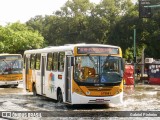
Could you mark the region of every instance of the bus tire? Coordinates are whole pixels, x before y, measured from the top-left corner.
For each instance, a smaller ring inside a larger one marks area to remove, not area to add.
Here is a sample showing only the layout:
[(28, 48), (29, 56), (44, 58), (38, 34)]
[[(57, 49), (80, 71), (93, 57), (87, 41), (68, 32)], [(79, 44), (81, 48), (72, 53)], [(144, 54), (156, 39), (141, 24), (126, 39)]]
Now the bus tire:
[(15, 84), (14, 87), (18, 87), (19, 84)]
[(16, 88), (18, 85), (19, 84), (14, 84), (10, 86), (12, 88)]
[(36, 96), (37, 94), (35, 83), (32, 85), (32, 87), (33, 95)]
[(62, 103), (63, 101), (62, 91), (60, 90), (59, 89), (57, 99), (59, 103)]

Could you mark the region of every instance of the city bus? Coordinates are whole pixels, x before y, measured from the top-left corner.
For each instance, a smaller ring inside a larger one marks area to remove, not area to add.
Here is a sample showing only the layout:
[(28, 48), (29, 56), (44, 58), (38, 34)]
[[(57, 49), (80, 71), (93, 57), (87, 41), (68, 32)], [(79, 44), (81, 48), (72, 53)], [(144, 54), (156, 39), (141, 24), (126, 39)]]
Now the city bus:
[(8, 86), (17, 87), (20, 83), (24, 83), (23, 82), (22, 76), (23, 78), (22, 71), (23, 70), (22, 63), (23, 65), (22, 59), (22, 55), (20, 54), (13, 54), (3, 53), (5, 54), (0, 54), (0, 86)]
[(123, 80), (122, 80), (124, 68), (124, 61), (122, 57), (122, 53), (121, 48), (117, 46), (98, 44), (67, 44), (63, 46), (53, 46), (40, 49), (30, 50), (26, 50), (24, 53), (24, 72), (23, 76), (24, 80), (25, 90), (29, 92), (33, 92), (34, 95), (41, 95), (50, 98), (57, 100), (55, 101), (71, 104), (110, 104), (108, 103), (118, 104), (123, 102)]

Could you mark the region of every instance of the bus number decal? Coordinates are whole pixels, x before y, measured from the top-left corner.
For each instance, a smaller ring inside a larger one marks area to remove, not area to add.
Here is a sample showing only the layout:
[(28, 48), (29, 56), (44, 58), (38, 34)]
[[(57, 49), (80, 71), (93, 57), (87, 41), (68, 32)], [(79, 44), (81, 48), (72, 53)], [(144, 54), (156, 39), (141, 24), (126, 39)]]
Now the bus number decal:
[(111, 95), (111, 92), (101, 92), (101, 95)]

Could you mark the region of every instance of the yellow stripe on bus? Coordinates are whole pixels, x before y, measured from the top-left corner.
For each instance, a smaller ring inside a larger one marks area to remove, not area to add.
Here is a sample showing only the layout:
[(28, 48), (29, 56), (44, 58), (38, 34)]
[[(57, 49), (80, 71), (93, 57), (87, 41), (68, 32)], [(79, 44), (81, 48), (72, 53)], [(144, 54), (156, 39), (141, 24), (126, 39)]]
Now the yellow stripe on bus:
[(1, 75), (0, 77), (0, 81), (9, 81), (18, 80), (22, 80), (22, 74), (11, 74), (7, 75)]

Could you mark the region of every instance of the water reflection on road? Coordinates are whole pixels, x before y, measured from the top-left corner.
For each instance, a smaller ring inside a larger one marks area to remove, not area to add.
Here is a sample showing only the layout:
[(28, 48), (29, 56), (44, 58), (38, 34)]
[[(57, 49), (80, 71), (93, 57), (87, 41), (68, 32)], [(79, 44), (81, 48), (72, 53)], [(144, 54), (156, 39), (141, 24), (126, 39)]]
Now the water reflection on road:
[(146, 111), (155, 110), (160, 110), (160, 100), (159, 102), (160, 96), (160, 86), (156, 85), (135, 85), (135, 87), (133, 86), (125, 86), (124, 89), (124, 103), (122, 108), (119, 109), (122, 110), (141, 110), (145, 111), (148, 110)]
[[(32, 93), (28, 93), (23, 90), (23, 85), (21, 85), (16, 88), (0, 88), (1, 100), (0, 98), (1, 103), (5, 98), (5, 102), (7, 100), (11, 102), (15, 102), (15, 99), (22, 99), (19, 101), (17, 101), (17, 104), (19, 104), (27, 101), (27, 103), (24, 103), (27, 107), (31, 109), (32, 108), (35, 110), (39, 110), (44, 109), (42, 110), (47, 110), (59, 109), (67, 110), (68, 109), (92, 109), (96, 110), (98, 109), (110, 111), (119, 111), (146, 110), (160, 110), (160, 86), (156, 85), (136, 85), (135, 87), (133, 86), (124, 86), (124, 103), (119, 105), (115, 105), (111, 104), (109, 106), (107, 105), (78, 105), (72, 106), (63, 104), (59, 104), (59, 106), (54, 100), (40, 96), (32, 96)], [(36, 99), (36, 103), (35, 101)]]
[[(0, 90), (0, 96), (1, 94), (0, 103), (0, 111), (65, 111), (69, 112), (66, 114), (73, 114), (73, 111), (79, 111), (78, 114), (83, 116), (83, 112), (88, 113), (88, 115), (97, 117), (102, 115), (108, 111), (160, 111), (160, 86), (156, 85), (144, 85), (128, 86), (124, 86), (124, 104), (114, 105), (113, 104), (107, 105), (69, 105), (57, 103), (56, 101), (42, 96), (33, 96), (32, 93), (25, 92), (24, 88), (23, 90), (23, 85), (19, 85), (17, 88), (5, 88), (1, 87)], [(60, 113), (63, 114), (63, 112)], [(96, 113), (97, 110), (97, 115)]]

